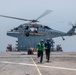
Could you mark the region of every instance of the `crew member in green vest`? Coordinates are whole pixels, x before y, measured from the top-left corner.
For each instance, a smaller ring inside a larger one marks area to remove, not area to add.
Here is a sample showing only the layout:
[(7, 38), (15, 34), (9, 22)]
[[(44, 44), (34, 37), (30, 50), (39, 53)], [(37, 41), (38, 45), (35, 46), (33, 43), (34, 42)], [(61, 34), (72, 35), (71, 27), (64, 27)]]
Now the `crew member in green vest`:
[(43, 53), (45, 46), (44, 45), (44, 41), (42, 40), (41, 39), (40, 43), (37, 44), (36, 48), (38, 51), (37, 57), (39, 58), (40, 56), (40, 62), (37, 63), (42, 63), (43, 59)]

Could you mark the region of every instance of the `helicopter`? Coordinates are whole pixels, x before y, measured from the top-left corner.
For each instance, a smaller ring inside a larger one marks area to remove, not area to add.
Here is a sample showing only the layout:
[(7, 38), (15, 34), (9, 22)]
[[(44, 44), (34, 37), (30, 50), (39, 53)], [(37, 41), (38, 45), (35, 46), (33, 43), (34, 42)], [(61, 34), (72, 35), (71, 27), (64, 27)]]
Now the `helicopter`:
[(10, 18), (13, 19), (25, 21), (28, 21), (28, 23), (26, 23), (22, 24), (15, 28), (10, 30), (11, 31), (7, 31), (7, 35), (10, 36), (17, 38), (18, 38), (18, 41), (15, 41), (18, 43), (16, 45), (18, 46), (16, 48), (19, 50), (25, 50), (25, 51), (29, 48), (36, 48), (37, 43), (42, 39), (45, 41), (47, 38), (51, 38), (50, 39), (58, 37), (62, 37), (63, 40), (65, 40), (63, 36), (71, 36), (76, 35), (75, 31), (76, 25), (76, 24), (72, 24), (71, 22), (72, 28), (67, 32), (66, 33), (61, 31), (55, 30), (46, 25), (44, 25), (37, 23), (40, 21), (38, 20), (52, 12), (52, 10), (46, 10), (45, 12), (36, 19), (31, 20), (20, 18), (8, 16), (2, 15), (0, 15), (0, 17)]

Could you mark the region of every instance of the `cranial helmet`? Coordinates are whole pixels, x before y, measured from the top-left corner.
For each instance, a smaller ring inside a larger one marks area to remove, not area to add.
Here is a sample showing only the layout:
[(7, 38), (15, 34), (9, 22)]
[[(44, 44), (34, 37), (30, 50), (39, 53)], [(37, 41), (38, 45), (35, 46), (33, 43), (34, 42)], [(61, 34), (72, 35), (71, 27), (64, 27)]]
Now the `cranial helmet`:
[(45, 41), (43, 40), (42, 38), (41, 42)]
[(47, 41), (50, 41), (50, 38), (47, 38)]

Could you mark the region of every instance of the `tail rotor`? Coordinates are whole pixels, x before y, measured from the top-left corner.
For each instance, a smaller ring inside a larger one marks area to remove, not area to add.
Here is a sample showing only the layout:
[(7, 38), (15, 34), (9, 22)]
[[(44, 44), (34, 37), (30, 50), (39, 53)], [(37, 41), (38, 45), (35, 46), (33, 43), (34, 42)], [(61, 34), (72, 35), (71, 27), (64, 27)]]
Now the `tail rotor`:
[(69, 22), (69, 26), (70, 25), (73, 27), (66, 33), (70, 35), (68, 36), (75, 35), (76, 35), (75, 31), (76, 27), (76, 21), (74, 24), (71, 22)]
[(70, 25), (74, 28), (76, 28), (76, 20), (75, 23), (72, 23), (70, 20), (69, 25)]

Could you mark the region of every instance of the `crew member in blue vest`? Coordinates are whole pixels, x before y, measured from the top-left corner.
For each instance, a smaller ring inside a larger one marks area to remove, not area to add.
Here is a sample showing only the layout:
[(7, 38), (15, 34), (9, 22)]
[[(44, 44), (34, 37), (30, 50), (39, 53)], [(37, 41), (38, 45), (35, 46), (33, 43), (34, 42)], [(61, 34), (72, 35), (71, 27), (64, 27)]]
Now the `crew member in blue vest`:
[(52, 40), (48, 38), (47, 39), (45, 43), (45, 52), (47, 61), (48, 63), (50, 59), (50, 55), (51, 43), (50, 41)]

